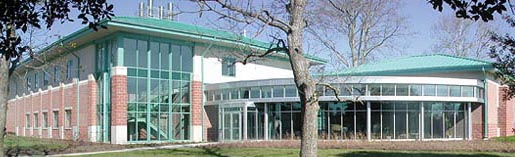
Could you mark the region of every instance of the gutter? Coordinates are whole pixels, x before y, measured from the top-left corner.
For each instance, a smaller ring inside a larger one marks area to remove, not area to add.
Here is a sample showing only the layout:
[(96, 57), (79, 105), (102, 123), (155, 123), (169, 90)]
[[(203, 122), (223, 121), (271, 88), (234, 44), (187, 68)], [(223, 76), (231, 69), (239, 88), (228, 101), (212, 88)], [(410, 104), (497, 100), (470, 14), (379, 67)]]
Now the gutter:
[(484, 103), (483, 107), (484, 117), (484, 132), (483, 139), (486, 140), (488, 139), (488, 93), (488, 85), (486, 76), (486, 72), (484, 67), (483, 65), (482, 69), (484, 80), (483, 78), (484, 92), (484, 100), (483, 98)]
[[(204, 118), (205, 110), (205, 106), (204, 93), (205, 89), (204, 74), (204, 56), (208, 53), (214, 42), (214, 41), (209, 44), (209, 45), (204, 51), (201, 56), (202, 57), (201, 64), (201, 73), (202, 89), (201, 93), (203, 98), (202, 101), (202, 121), (201, 119), (202, 127), (202, 140), (204, 141), (208, 140), (203, 138), (204, 132), (204, 122), (205, 116)], [(207, 98), (206, 99), (207, 101)]]

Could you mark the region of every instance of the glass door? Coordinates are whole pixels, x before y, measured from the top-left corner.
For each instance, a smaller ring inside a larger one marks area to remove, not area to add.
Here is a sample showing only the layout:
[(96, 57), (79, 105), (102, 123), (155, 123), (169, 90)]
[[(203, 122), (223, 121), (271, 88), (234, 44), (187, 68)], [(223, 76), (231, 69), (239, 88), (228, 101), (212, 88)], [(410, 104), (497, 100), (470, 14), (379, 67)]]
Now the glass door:
[(223, 124), (222, 122), (223, 138), (225, 140), (240, 140), (241, 138), (241, 119), (242, 117), (240, 112), (224, 112), (223, 115)]

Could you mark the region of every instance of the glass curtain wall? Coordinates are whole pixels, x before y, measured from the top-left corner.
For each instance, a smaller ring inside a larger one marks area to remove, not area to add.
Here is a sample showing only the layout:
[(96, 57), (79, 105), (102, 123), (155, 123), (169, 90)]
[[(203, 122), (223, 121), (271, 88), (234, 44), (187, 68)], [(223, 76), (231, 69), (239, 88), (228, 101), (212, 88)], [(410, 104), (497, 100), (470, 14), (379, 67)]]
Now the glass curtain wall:
[[(426, 139), (454, 139), (465, 138), (466, 130), (465, 103), (441, 102), (371, 102), (371, 139), (387, 140)], [(339, 140), (354, 139), (367, 139), (367, 126), (366, 103), (352, 102), (320, 102), (320, 110), (317, 121), (318, 127), (319, 139)], [(265, 128), (263, 123), (264, 116), (267, 115), (268, 122), (266, 124), (268, 139), (300, 139), (302, 122), (300, 113), (301, 105), (298, 103), (291, 103), (257, 103), (256, 108), (246, 114), (252, 117), (247, 120), (253, 122), (247, 122), (247, 128), (258, 129), (247, 135), (251, 139), (256, 139), (255, 133), (258, 132), (261, 140), (261, 133)], [(421, 115), (422, 107), (424, 107), (424, 116)], [(424, 131), (424, 137), (422, 137), (421, 131)]]
[(190, 139), (190, 89), (192, 66), (192, 59), (193, 55), (192, 46), (159, 41), (124, 38), (123, 43), (124, 52), (123, 63), (127, 67), (128, 105), (128, 141), (136, 142), (139, 141), (181, 141)]
[(96, 44), (96, 53), (95, 57), (96, 65), (95, 63), (96, 82), (98, 87), (97, 90), (96, 114), (96, 118), (98, 122), (97, 131), (99, 133), (97, 137), (97, 141), (106, 142), (110, 141), (111, 137), (110, 124), (111, 107), (110, 100), (110, 74), (109, 70), (112, 63), (113, 62), (117, 47), (117, 40), (107, 40)]

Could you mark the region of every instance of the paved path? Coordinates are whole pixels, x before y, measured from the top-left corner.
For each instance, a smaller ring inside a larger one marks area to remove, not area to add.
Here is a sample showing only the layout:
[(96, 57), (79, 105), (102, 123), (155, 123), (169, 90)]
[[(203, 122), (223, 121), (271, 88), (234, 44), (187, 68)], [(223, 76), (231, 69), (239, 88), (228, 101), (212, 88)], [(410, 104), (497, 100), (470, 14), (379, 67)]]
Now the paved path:
[(172, 149), (190, 147), (195, 147), (204, 146), (208, 145), (217, 144), (217, 142), (213, 142), (209, 143), (204, 143), (186, 144), (168, 145), (164, 146), (148, 147), (144, 147), (125, 149), (108, 151), (90, 152), (77, 153), (63, 154), (49, 155), (49, 157), (56, 156), (72, 156), (89, 155), (107, 153), (112, 153), (125, 152), (134, 151), (145, 150), (164, 149)]

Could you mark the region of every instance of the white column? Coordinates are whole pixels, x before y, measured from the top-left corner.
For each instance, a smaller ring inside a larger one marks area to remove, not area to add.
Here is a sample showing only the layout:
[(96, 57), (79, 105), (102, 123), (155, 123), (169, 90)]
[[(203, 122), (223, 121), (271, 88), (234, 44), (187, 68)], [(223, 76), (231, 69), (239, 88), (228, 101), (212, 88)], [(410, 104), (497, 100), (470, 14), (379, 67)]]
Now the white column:
[(420, 137), (419, 136), (420, 140), (423, 140), (424, 138), (424, 103), (422, 102), (420, 103), (421, 107), (419, 108), (421, 108), (419, 120), (420, 122), (420, 129), (419, 131)]
[(242, 129), (243, 140), (247, 140), (247, 120), (248, 122), (247, 115), (247, 105), (249, 105), (249, 102), (246, 102), (244, 107), (243, 108), (243, 115), (241, 116), (243, 116), (242, 120), (243, 118), (243, 123), (240, 124), (243, 124)]
[(366, 121), (367, 127), (367, 138), (370, 142), (371, 138), (371, 103), (369, 102), (367, 102), (367, 123)]
[(268, 110), (267, 104), (265, 102), (264, 107), (264, 125), (263, 123), (264, 127), (264, 140), (269, 140), (268, 135)]
[(471, 106), (473, 104), (469, 103), (467, 105), (467, 125), (468, 123), (467, 130), (468, 140), (472, 140), (472, 121)]

